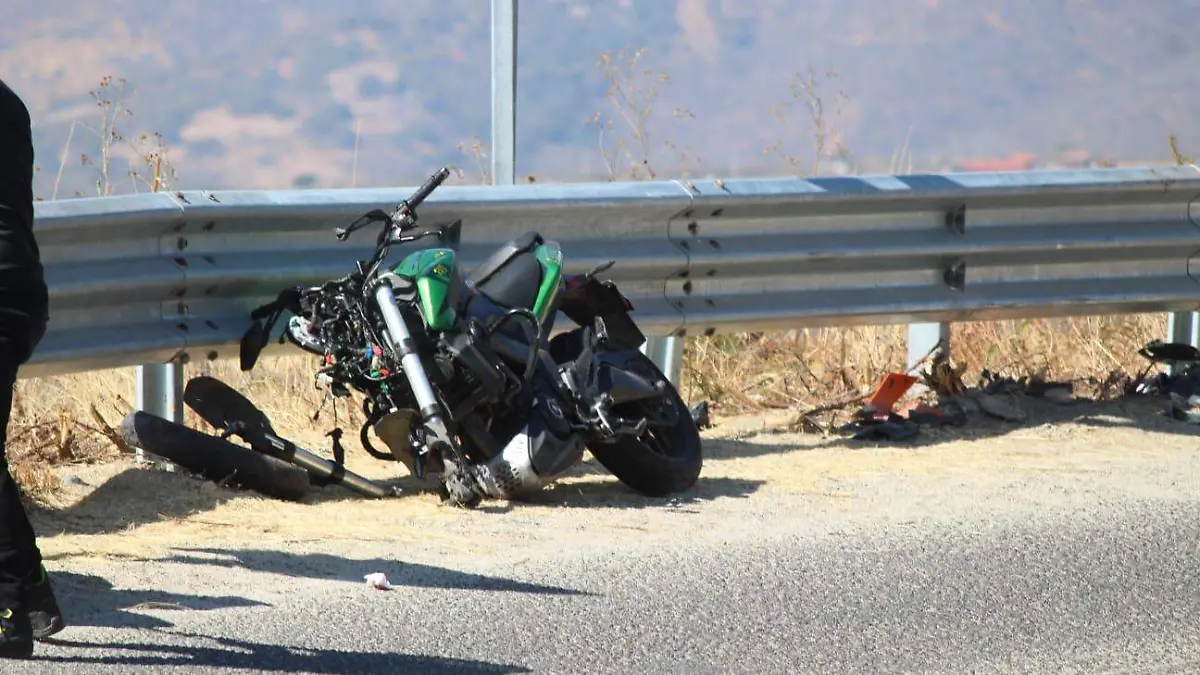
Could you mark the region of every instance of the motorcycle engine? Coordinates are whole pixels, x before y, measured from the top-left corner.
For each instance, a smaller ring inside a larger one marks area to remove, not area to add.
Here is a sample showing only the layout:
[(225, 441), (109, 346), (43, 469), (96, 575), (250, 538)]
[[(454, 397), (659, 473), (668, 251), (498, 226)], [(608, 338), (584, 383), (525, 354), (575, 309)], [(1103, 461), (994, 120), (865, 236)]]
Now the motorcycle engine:
[(451, 416), (456, 419), (467, 413), (467, 408), (500, 400), (506, 392), (508, 382), (501, 373), (499, 358), (471, 331), (443, 335), (439, 347), (433, 359), (441, 377), (439, 387), (451, 411)]
[(470, 400), (473, 393), (478, 391), (480, 384), (479, 380), (471, 370), (463, 365), (452, 353), (443, 352), (436, 355), (433, 359), (441, 377), (438, 387), (442, 394), (444, 400), (452, 412), (452, 417), (457, 417), (458, 408)]

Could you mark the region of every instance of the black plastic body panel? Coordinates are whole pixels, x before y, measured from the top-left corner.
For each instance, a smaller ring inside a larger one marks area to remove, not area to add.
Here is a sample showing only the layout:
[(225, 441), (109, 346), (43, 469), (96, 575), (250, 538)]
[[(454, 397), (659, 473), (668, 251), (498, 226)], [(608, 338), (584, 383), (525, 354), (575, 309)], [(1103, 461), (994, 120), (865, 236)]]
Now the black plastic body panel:
[(645, 343), (645, 335), (630, 316), (633, 306), (621, 293), (613, 282), (578, 276), (570, 279), (560, 301), (559, 310), (579, 326), (591, 326), (597, 316), (604, 321), (610, 341), (617, 346), (636, 350)]

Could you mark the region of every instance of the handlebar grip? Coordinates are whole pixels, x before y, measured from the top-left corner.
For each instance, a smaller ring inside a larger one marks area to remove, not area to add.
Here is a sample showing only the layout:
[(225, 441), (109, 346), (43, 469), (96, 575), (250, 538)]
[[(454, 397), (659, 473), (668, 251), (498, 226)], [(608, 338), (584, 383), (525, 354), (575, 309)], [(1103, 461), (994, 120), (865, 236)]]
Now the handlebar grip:
[(438, 187), (449, 177), (451, 172), (448, 168), (443, 167), (430, 177), (408, 200), (408, 205), (410, 209), (415, 209)]

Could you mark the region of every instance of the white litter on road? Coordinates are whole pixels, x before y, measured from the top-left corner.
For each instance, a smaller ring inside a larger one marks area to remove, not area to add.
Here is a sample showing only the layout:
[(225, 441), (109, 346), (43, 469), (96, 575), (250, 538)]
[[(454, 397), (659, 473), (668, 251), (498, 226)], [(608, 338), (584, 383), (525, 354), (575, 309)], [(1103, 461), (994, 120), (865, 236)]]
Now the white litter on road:
[(364, 576), (366, 583), (374, 588), (381, 590), (392, 590), (393, 587), (388, 580), (385, 574), (380, 572), (376, 572)]

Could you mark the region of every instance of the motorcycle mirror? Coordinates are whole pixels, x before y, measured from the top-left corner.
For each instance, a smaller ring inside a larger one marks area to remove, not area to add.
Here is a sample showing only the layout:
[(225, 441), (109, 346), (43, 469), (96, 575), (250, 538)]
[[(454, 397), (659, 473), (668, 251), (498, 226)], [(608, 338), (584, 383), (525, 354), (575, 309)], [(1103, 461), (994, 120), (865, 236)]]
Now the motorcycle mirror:
[(461, 239), (462, 220), (458, 219), (448, 225), (444, 226), (440, 229), (439, 237), (442, 243), (451, 246), (456, 246), (460, 243)]
[(239, 358), (240, 362), (240, 369), (244, 372), (251, 370), (256, 363), (259, 356), (269, 341), (269, 332), (262, 321), (254, 320), (251, 326), (241, 338)]
[(338, 227), (334, 230), (336, 238), (340, 241), (346, 241), (352, 233), (372, 222), (385, 222), (391, 220), (391, 216), (383, 210), (376, 208), (364, 214), (346, 226), (342, 227)]

